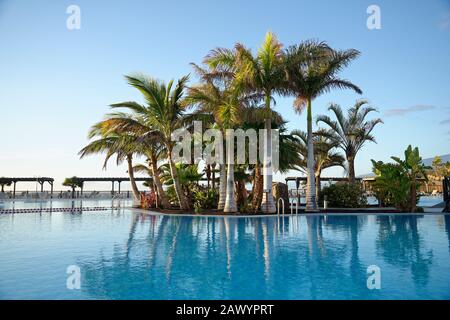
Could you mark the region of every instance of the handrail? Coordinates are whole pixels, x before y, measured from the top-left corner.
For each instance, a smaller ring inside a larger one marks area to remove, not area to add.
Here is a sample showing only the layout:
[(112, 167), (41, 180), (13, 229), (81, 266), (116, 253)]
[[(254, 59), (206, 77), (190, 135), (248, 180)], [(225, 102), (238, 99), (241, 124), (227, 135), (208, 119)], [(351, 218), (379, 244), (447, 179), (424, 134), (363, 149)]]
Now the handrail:
[(290, 211), (292, 215), (293, 213), (293, 207), (295, 201), (295, 213), (298, 214), (298, 200), (297, 198), (293, 198), (292, 200), (292, 204), (290, 206)]

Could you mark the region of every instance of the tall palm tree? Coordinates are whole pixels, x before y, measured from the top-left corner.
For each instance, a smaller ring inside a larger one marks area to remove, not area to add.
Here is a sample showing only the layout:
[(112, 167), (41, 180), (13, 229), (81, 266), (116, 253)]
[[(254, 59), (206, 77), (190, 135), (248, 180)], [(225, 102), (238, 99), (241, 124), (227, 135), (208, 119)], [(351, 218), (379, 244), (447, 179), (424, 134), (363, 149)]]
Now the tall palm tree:
[(359, 56), (359, 52), (353, 49), (342, 51), (337, 51), (333, 50), (323, 42), (308, 41), (299, 45), (295, 45), (288, 48), (285, 53), (286, 78), (286, 93), (290, 94), (295, 96), (294, 109), (300, 113), (306, 106), (307, 112), (307, 131), (308, 151), (307, 168), (308, 166), (307, 181), (306, 211), (317, 211), (315, 178), (314, 173), (314, 154), (312, 120), (312, 101), (319, 96), (333, 89), (351, 89), (358, 93), (362, 93), (361, 89), (349, 81), (338, 78), (338, 73), (353, 60)]
[[(202, 82), (189, 88), (188, 95), (186, 99), (187, 104), (198, 106), (197, 112), (211, 114), (215, 125), (222, 132), (222, 136), (225, 138), (227, 134), (227, 129), (233, 128), (240, 123), (239, 115), (257, 100), (257, 94), (248, 94), (240, 87), (234, 81), (235, 74), (231, 68), (223, 68), (219, 70), (213, 68), (205, 69), (195, 64), (192, 64)], [(231, 144), (224, 148), (220, 169), (219, 202), (218, 208), (224, 210), (224, 212), (237, 212), (237, 207), (235, 198), (234, 167), (234, 159), (225, 152), (232, 147), (233, 142), (231, 138), (225, 140)]]
[[(300, 158), (298, 150), (299, 146), (299, 141), (295, 136), (286, 134), (285, 121), (280, 114), (272, 109), (270, 112), (271, 128), (279, 130), (279, 143), (278, 147), (279, 159), (278, 168), (279, 172), (284, 173), (290, 170), (299, 170), (299, 163)], [(265, 127), (265, 120), (267, 117), (266, 109), (258, 107), (251, 106), (245, 108), (241, 114), (242, 126), (243, 130), (252, 129), (257, 131)], [(261, 205), (263, 196), (263, 177), (260, 164), (261, 159), (257, 159), (257, 164), (249, 164), (249, 169), (252, 173), (252, 180), (253, 184), (252, 191), (252, 206), (255, 213), (258, 211)], [(259, 144), (257, 147), (259, 155)]]
[(364, 120), (369, 113), (376, 111), (373, 107), (367, 106), (368, 102), (365, 100), (358, 100), (353, 107), (348, 110), (346, 118), (341, 107), (337, 104), (333, 104), (327, 109), (334, 113), (336, 120), (332, 120), (329, 116), (323, 115), (317, 117), (317, 123), (323, 122), (330, 128), (335, 140), (340, 144), (338, 145), (345, 153), (348, 165), (348, 178), (350, 183), (355, 183), (355, 171), (354, 162), (357, 154), (367, 141), (376, 142), (375, 137), (371, 134), (376, 125), (383, 122), (379, 118), (368, 121)]
[(135, 205), (140, 202), (140, 194), (135, 180), (133, 168), (133, 153), (135, 153), (138, 145), (137, 141), (137, 137), (115, 130), (113, 124), (115, 120), (107, 119), (106, 120), (99, 122), (92, 127), (88, 135), (91, 140), (96, 137), (100, 137), (97, 139), (92, 141), (79, 152), (80, 158), (82, 158), (88, 155), (99, 153), (106, 153), (106, 157), (103, 166), (105, 170), (108, 162), (112, 156), (116, 155), (117, 157), (116, 163), (118, 165), (125, 161), (127, 162), (128, 172)]
[[(193, 68), (200, 79), (201, 83), (189, 87), (187, 96), (185, 102), (189, 105), (197, 107), (196, 114), (209, 114), (213, 118), (208, 121), (209, 126), (218, 128), (221, 132), (223, 137), (225, 137), (225, 129), (224, 116), (227, 115), (225, 107), (227, 100), (231, 94), (230, 81), (231, 73), (219, 73), (214, 70), (203, 68), (196, 64), (192, 63)], [(222, 152), (219, 164), (220, 172), (218, 209), (221, 210), (225, 207), (227, 181), (226, 170), (225, 152)], [(206, 117), (204, 120), (208, 120)]]
[(221, 70), (233, 70), (235, 74), (234, 80), (235, 85), (248, 92), (253, 92), (259, 94), (263, 97), (264, 105), (267, 115), (265, 121), (265, 128), (267, 131), (267, 139), (265, 147), (263, 166), (264, 187), (265, 191), (261, 206), (264, 212), (272, 213), (276, 211), (276, 207), (272, 195), (272, 165), (271, 161), (272, 153), (271, 128), (270, 110), (273, 99), (273, 95), (279, 91), (284, 81), (283, 57), (282, 46), (273, 33), (268, 32), (263, 43), (259, 49), (257, 54), (253, 55), (251, 51), (238, 42), (233, 50), (220, 48), (212, 51), (205, 61), (211, 67)]
[(190, 210), (190, 205), (183, 193), (176, 169), (172, 153), (175, 142), (171, 138), (174, 131), (184, 127), (184, 119), (183, 117), (186, 107), (182, 102), (184, 92), (188, 79), (187, 75), (178, 80), (177, 84), (174, 86), (173, 80), (166, 84), (163, 82), (144, 75), (125, 76), (130, 85), (139, 90), (145, 98), (146, 104), (142, 105), (134, 102), (124, 102), (111, 105), (112, 108), (125, 108), (131, 110), (135, 116), (124, 119), (118, 126), (123, 130), (130, 130), (136, 132), (141, 132), (143, 137), (158, 134), (166, 149), (167, 158), (174, 184), (175, 190), (181, 209), (186, 210)]
[(221, 112), (221, 116), (224, 120), (224, 124), (226, 140), (226, 152), (227, 166), (226, 195), (224, 208), (224, 212), (228, 213), (237, 212), (237, 206), (235, 196), (234, 167), (235, 160), (233, 156), (234, 152), (229, 152), (234, 146), (234, 134), (230, 131), (226, 129), (233, 129), (238, 122), (237, 115), (239, 114), (239, 110), (241, 106), (239, 102), (239, 93), (233, 92), (224, 103), (223, 108)]
[[(336, 166), (344, 167), (345, 158), (337, 152), (333, 150), (338, 147), (338, 141), (334, 140), (329, 132), (322, 130), (318, 130), (313, 136), (314, 153), (315, 167), (314, 166), (316, 189), (316, 201), (318, 201), (321, 185), (321, 174), (324, 169)], [(302, 158), (299, 166), (307, 173), (308, 144), (307, 139), (307, 133), (299, 130), (295, 130), (290, 133), (299, 138), (300, 144), (299, 153), (301, 154)]]

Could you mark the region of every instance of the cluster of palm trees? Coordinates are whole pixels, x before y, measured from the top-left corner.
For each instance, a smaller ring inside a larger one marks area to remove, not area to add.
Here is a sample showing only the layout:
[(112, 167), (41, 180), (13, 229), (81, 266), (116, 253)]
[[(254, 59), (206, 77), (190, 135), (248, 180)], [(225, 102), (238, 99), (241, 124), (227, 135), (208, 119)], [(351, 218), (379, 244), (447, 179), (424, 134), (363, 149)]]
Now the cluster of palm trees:
[[(92, 127), (89, 136), (93, 141), (79, 152), (82, 157), (94, 153), (106, 152), (105, 165), (112, 156), (117, 157), (117, 163), (127, 162), (134, 197), (138, 200), (139, 194), (133, 174), (136, 170), (150, 173), (160, 206), (167, 208), (177, 205), (184, 210), (193, 209), (179, 176), (182, 169), (189, 165), (176, 164), (172, 155), (175, 142), (171, 140), (173, 131), (184, 128), (190, 130), (194, 120), (202, 120), (204, 129), (215, 128), (220, 130), (224, 136), (227, 129), (240, 128), (266, 128), (268, 133), (264, 148), (264, 157), (255, 164), (235, 165), (233, 159), (205, 165), (209, 188), (211, 174), (219, 173), (219, 190), (218, 209), (228, 212), (235, 212), (244, 206), (250, 206), (253, 211), (276, 212), (272, 192), (271, 158), (272, 152), (271, 129), (280, 129), (279, 170), (303, 169), (307, 174), (307, 211), (317, 211), (317, 188), (322, 170), (331, 166), (344, 166), (344, 160), (348, 162), (348, 172), (350, 183), (355, 181), (354, 162), (356, 154), (366, 141), (374, 141), (371, 132), (380, 119), (365, 122), (365, 117), (374, 110), (362, 100), (349, 110), (347, 118), (338, 105), (331, 105), (329, 109), (334, 113), (336, 121), (325, 115), (317, 118), (317, 122), (325, 124), (327, 128), (313, 132), (312, 102), (320, 95), (334, 89), (349, 89), (359, 93), (363, 93), (355, 84), (339, 77), (339, 72), (360, 54), (355, 50), (333, 50), (325, 42), (307, 41), (285, 48), (270, 31), (256, 53), (238, 42), (233, 48), (216, 48), (205, 57), (202, 65), (192, 64), (199, 82), (188, 86), (189, 76), (168, 83), (140, 74), (125, 77), (128, 83), (142, 93), (145, 104), (130, 101), (110, 105), (114, 111)], [(290, 96), (294, 98), (293, 106), (297, 112), (307, 109), (307, 133), (299, 131), (286, 133), (286, 121), (273, 108), (276, 96)], [(168, 198), (162, 179), (163, 167), (170, 172), (170, 183), (176, 195), (176, 204)], [(133, 166), (133, 159), (137, 156), (143, 156), (148, 160), (146, 165)], [(245, 185), (248, 181), (252, 183), (251, 197), (245, 197)], [(345, 158), (335, 151), (339, 148), (345, 152)], [(225, 159), (232, 156), (224, 152), (221, 156)]]

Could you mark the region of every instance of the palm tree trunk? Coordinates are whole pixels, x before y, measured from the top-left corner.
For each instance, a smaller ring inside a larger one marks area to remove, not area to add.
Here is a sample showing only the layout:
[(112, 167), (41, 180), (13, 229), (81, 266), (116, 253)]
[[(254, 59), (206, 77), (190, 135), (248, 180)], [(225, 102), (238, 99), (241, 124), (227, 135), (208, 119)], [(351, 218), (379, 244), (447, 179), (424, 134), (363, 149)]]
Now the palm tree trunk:
[(127, 155), (127, 160), (128, 170), (130, 181), (131, 186), (134, 199), (134, 203), (133, 206), (138, 206), (138, 203), (140, 203), (140, 194), (138, 189), (136, 183), (134, 175), (132, 160), (132, 155)]
[[(234, 189), (235, 185), (234, 180), (234, 156), (234, 152), (227, 152), (227, 164), (228, 168), (227, 172), (226, 189), (226, 195), (224, 208), (224, 212), (228, 213), (232, 213), (237, 211), (236, 200), (235, 201)], [(234, 142), (232, 138), (227, 138), (227, 151), (233, 149)]]
[[(261, 210), (266, 213), (276, 213), (276, 208), (272, 193), (272, 185), (273, 175), (272, 156), (272, 150), (271, 127), (271, 119), (269, 115), (265, 121), (266, 138), (267, 138), (265, 145), (263, 164), (263, 187), (264, 191), (261, 206)], [(266, 105), (267, 113), (271, 112), (270, 111), (270, 95), (266, 95)]]
[(252, 205), (253, 209), (255, 213), (258, 211), (261, 204), (263, 191), (263, 178), (261, 174), (261, 169), (259, 164), (256, 164), (255, 167), (254, 182), (253, 186)]
[(307, 154), (307, 179), (306, 202), (306, 207), (305, 211), (317, 211), (316, 195), (315, 176), (314, 171), (315, 165), (314, 152), (313, 141), (312, 120), (311, 99), (308, 99), (307, 108), (307, 145), (308, 149)]
[(236, 188), (237, 198), (236, 203), (237, 201), (237, 207), (239, 208), (243, 205), (244, 205), (246, 199), (246, 195), (245, 182), (243, 181), (237, 181), (236, 184)]
[(226, 191), (226, 183), (227, 179), (226, 176), (226, 167), (224, 163), (222, 164), (220, 164), (220, 175), (219, 180), (220, 178), (219, 185), (219, 196), (218, 209), (221, 210), (223, 209), (225, 205)]
[(216, 183), (216, 175), (215, 177), (216, 169), (216, 165), (215, 162), (212, 166), (212, 188), (215, 189)]
[(211, 186), (211, 165), (209, 164), (207, 164), (205, 170), (206, 175), (207, 179), (207, 189), (209, 190)]
[(354, 157), (352, 156), (347, 156), (348, 168), (348, 177), (349, 183), (355, 183), (355, 174), (354, 161)]
[(168, 148), (168, 159), (172, 178), (174, 183), (174, 187), (180, 206), (181, 209), (185, 210), (189, 210), (190, 208), (189, 204), (186, 199), (183, 193), (178, 177), (175, 164), (173, 161), (171, 148)]
[(154, 184), (156, 185), (157, 193), (162, 204), (163, 208), (167, 209), (172, 207), (171, 206), (170, 202), (169, 202), (161, 183), (157, 166), (157, 161), (156, 157), (153, 153), (151, 156), (151, 170), (153, 178)]
[(316, 199), (317, 207), (320, 207), (319, 203), (321, 186), (320, 174), (321, 176), (320, 172), (316, 172), (315, 176), (316, 186)]

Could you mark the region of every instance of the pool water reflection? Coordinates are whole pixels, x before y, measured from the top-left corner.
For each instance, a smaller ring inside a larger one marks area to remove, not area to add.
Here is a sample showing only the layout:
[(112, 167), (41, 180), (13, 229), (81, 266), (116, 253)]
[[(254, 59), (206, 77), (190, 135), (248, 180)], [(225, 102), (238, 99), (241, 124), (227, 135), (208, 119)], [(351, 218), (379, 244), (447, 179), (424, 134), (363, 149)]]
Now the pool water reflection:
[[(182, 217), (141, 214), (128, 210), (78, 214), (56, 213), (6, 215), (0, 216), (0, 298), (7, 299), (284, 299), (450, 299), (450, 216), (297, 216), (253, 218), (218, 217)], [(79, 265), (81, 272), (81, 290), (68, 290), (66, 286), (68, 265)], [(381, 290), (367, 289), (367, 268), (372, 264), (381, 268)]]

